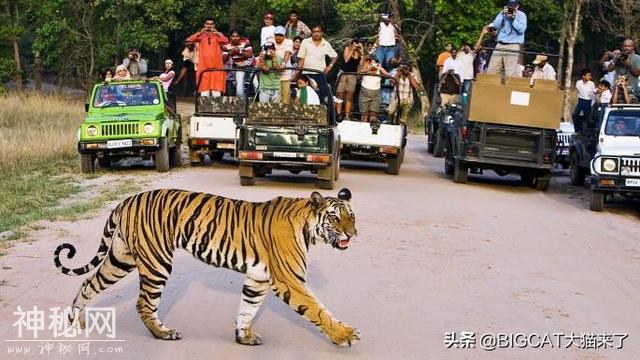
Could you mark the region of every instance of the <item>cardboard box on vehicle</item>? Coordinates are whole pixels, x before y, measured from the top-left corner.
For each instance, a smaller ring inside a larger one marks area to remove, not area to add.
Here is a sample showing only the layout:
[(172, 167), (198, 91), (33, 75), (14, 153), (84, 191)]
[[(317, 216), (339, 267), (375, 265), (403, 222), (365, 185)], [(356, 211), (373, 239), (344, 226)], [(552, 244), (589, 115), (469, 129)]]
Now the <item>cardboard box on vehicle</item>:
[(470, 121), (551, 129), (559, 129), (562, 112), (563, 95), (556, 82), (551, 80), (536, 80), (531, 88), (530, 79), (518, 78), (506, 78), (505, 83), (502, 83), (499, 75), (479, 74), (473, 84), (470, 100), (469, 117)]

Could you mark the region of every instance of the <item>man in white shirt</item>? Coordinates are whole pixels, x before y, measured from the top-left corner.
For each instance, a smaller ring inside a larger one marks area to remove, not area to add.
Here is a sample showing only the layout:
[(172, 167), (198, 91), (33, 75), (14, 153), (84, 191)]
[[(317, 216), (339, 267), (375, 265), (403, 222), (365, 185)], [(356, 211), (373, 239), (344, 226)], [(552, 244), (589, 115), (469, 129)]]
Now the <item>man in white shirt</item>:
[(377, 37), (376, 61), (380, 64), (388, 71), (390, 70), (390, 60), (396, 56), (396, 39), (399, 35), (399, 30), (397, 26), (390, 22), (389, 14), (383, 13), (379, 25)]
[[(592, 103), (595, 98), (596, 88), (592, 80), (592, 75), (589, 69), (585, 69), (581, 71), (582, 78), (576, 82), (576, 89), (578, 93), (578, 101), (572, 116), (574, 127), (576, 132), (581, 131), (583, 122), (588, 122), (590, 118), (592, 107)], [(583, 118), (579, 117), (582, 112)]]
[(456, 74), (462, 79), (463, 75), (463, 68), (462, 63), (458, 57), (457, 49), (452, 49), (450, 53), (450, 58), (446, 59), (443, 66), (442, 73), (443, 74), (450, 70), (452, 70)]
[[(312, 28), (312, 34), (311, 38), (307, 38), (302, 41), (298, 55), (299, 60), (298, 64), (298, 68), (306, 68), (316, 70), (324, 73), (324, 75), (313, 72), (306, 72), (306, 75), (317, 83), (320, 96), (323, 101), (328, 95), (328, 87), (325, 76), (331, 71), (337, 61), (338, 55), (329, 42), (323, 38), (324, 32), (322, 26), (318, 25)], [(330, 57), (330, 64), (326, 65), (326, 57)]]
[(612, 99), (612, 94), (610, 90), (611, 85), (605, 78), (599, 82), (597, 94), (595, 96), (596, 105), (598, 106), (610, 104)]
[(269, 12), (265, 14), (263, 19), (264, 21), (264, 25), (261, 30), (261, 40), (260, 47), (264, 46), (268, 42), (275, 42), (275, 37), (274, 33), (275, 31), (275, 27), (273, 24), (273, 14)]
[(556, 80), (556, 72), (552, 66), (547, 63), (548, 57), (544, 55), (537, 55), (532, 64), (536, 65), (533, 73), (531, 78), (531, 82), (533, 85), (533, 81), (537, 79), (546, 80)]
[(462, 74), (461, 75), (461, 79), (463, 83), (462, 88), (463, 93), (465, 92), (469, 92), (474, 75), (474, 66), (475, 52), (471, 48), (469, 44), (464, 44), (462, 48), (460, 53), (456, 54), (460, 62)]

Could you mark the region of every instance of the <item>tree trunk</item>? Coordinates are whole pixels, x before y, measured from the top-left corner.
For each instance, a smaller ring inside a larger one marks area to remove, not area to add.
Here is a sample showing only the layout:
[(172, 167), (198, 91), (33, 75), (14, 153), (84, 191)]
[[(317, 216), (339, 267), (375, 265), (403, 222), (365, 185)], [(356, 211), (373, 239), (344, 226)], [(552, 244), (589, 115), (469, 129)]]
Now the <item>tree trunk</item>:
[(563, 71), (565, 50), (567, 34), (568, 19), (570, 15), (569, 12), (570, 9), (568, 0), (563, 5), (563, 17), (559, 42), (559, 47), (558, 56), (559, 54), (557, 69), (558, 69), (559, 79), (558, 79), (560, 83), (563, 83), (563, 79), (564, 73)]
[[(21, 67), (20, 56), (19, 39), (17, 35), (13, 32), (10, 37), (11, 43), (12, 41), (15, 69), (14, 80), (16, 84), (16, 89), (19, 91), (23, 91), (22, 69)], [(18, 23), (18, 13), (17, 4), (14, 4), (15, 15), (12, 15), (10, 6), (10, 2), (5, 2), (4, 5), (7, 18), (12, 23), (13, 27), (17, 27)]]
[(565, 75), (564, 88), (563, 116), (566, 122), (571, 117), (570, 98), (572, 83), (572, 74), (574, 59), (574, 48), (576, 40), (580, 30), (581, 7), (584, 0), (575, 0), (573, 8), (573, 21), (567, 25), (567, 63)]
[(35, 91), (40, 92), (42, 91), (42, 61), (41, 52), (39, 51), (35, 51), (34, 54), (34, 67), (33, 71), (34, 71), (33, 75), (34, 79), (34, 85)]

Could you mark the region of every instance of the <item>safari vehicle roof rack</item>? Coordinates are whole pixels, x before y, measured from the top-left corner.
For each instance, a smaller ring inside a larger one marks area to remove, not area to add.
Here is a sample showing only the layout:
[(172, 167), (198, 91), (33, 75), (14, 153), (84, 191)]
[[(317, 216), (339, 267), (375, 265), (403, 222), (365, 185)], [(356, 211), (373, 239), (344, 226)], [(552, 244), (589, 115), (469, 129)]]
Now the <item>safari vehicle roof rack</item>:
[(610, 104), (609, 106), (613, 108), (632, 108), (636, 109), (640, 108), (640, 104)]

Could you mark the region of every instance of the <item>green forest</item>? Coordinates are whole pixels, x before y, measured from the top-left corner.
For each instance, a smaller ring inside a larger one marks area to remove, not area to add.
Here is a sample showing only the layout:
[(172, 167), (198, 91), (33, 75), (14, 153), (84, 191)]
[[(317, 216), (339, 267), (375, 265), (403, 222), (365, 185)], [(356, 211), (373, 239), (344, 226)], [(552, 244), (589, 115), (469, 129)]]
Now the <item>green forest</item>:
[[(390, 0), (386, 1), (370, 0), (225, 0), (217, 1), (167, 0), (144, 1), (140, 0), (0, 0), (0, 86), (12, 79), (21, 84), (34, 84), (37, 89), (44, 76), (52, 82), (86, 89), (97, 80), (102, 69), (116, 66), (125, 56), (129, 47), (138, 47), (149, 62), (150, 69), (160, 69), (165, 58), (176, 59), (179, 66), (183, 41), (190, 34), (199, 30), (205, 17), (214, 16), (219, 30), (226, 33), (235, 28), (257, 45), (264, 12), (272, 11), (276, 25), (285, 23), (290, 9), (298, 10), (301, 20), (309, 26), (319, 24), (325, 26), (327, 39), (339, 50), (352, 37), (374, 37), (380, 12), (388, 12), (395, 16), (413, 61), (419, 65), (425, 85), (431, 82), (436, 57), (446, 42), (451, 42), (456, 46), (475, 42), (483, 26), (490, 22), (506, 2), (499, 0)], [(578, 73), (584, 66), (598, 72), (597, 63), (605, 50), (618, 47), (623, 37), (637, 38), (640, 13), (640, 0), (522, 0), (522, 7), (528, 18), (525, 49), (530, 51), (563, 54), (574, 59), (573, 73)]]

